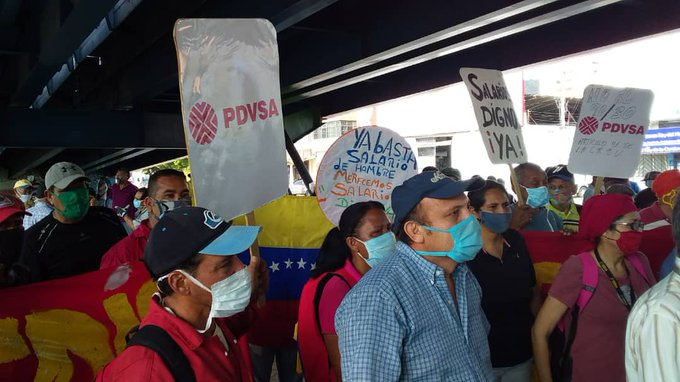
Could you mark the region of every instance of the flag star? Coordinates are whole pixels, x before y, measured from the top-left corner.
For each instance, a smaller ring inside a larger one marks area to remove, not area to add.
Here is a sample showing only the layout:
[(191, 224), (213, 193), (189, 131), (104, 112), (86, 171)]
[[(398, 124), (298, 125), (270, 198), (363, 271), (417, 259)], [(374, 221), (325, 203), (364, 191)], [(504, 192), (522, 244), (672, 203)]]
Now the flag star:
[(306, 262), (305, 262), (303, 258), (299, 258), (301, 259), (297, 262), (298, 266), (298, 269), (305, 269)]
[(273, 273), (274, 272), (279, 271), (279, 263), (276, 262), (272, 262), (272, 263), (269, 267)]
[(316, 263), (312, 263), (311, 268), (311, 270), (315, 270), (316, 268)]
[(284, 263), (285, 263), (286, 267), (286, 269), (290, 269), (291, 267), (294, 262), (291, 261), (289, 257)]

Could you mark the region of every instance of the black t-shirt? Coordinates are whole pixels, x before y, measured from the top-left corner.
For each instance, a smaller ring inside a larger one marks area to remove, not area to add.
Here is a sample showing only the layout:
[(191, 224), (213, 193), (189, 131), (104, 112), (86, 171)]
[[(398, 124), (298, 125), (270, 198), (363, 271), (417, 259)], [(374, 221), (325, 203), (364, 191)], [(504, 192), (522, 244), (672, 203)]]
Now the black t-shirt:
[(13, 266), (15, 282), (19, 284), (67, 277), (98, 270), (102, 256), (112, 246), (126, 236), (126, 232), (122, 226), (118, 218), (112, 210), (102, 207), (90, 207), (84, 219), (76, 224), (64, 224), (57, 221), (51, 214), (34, 225), (25, 232), (22, 253), (18, 263)]
[(482, 288), (482, 307), (491, 326), (489, 337), (489, 343), (493, 367), (509, 367), (526, 361), (532, 357), (531, 330), (534, 319), (530, 309), (530, 304), (533, 293), (532, 289), (536, 284), (536, 278), (532, 262), (522, 236), (516, 230), (508, 230), (503, 235), (505, 242), (503, 249), (502, 260), (486, 253), (483, 249), (479, 251), (475, 259), (467, 263)]

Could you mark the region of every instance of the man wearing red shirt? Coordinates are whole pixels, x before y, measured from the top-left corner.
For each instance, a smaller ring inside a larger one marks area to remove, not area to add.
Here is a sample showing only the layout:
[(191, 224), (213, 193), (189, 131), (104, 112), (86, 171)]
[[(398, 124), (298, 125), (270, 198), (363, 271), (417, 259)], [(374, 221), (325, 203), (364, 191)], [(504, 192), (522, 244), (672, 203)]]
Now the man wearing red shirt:
[[(237, 340), (248, 328), (254, 317), (254, 304), (264, 292), (267, 276), (265, 263), (257, 257), (251, 257), (250, 266), (245, 266), (236, 255), (244, 251), (254, 242), (261, 227), (234, 226), (211, 211), (200, 207), (186, 207), (165, 213), (151, 232), (145, 253), (144, 260), (160, 291), (153, 296), (148, 312), (135, 336), (140, 336), (147, 326), (161, 329), (182, 350), (195, 381), (252, 381), (252, 371), (246, 367), (246, 360)], [(159, 353), (144, 345), (133, 345), (128, 347), (99, 372), (96, 381), (175, 381), (170, 368)]]
[(672, 236), (672, 230), (671, 223), (672, 211), (680, 185), (680, 171), (674, 169), (665, 171), (658, 175), (652, 184), (652, 189), (657, 196), (658, 200), (650, 206), (640, 210), (641, 221), (645, 224), (642, 241), (640, 249), (648, 258), (654, 275), (658, 278), (661, 265), (663, 261), (675, 247), (675, 243)]
[(117, 171), (115, 176), (116, 182), (109, 190), (113, 208), (118, 215), (120, 210), (132, 218), (134, 218), (135, 209), (133, 205), (134, 196), (136, 193), (138, 188), (136, 186), (129, 182), (130, 174), (128, 170), (122, 168)]
[(182, 172), (172, 169), (164, 169), (156, 172), (150, 176), (148, 184), (149, 195), (142, 203), (142, 208), (149, 211), (149, 218), (145, 220), (128, 236), (122, 239), (107, 251), (102, 258), (100, 265), (100, 269), (116, 266), (134, 261), (141, 260), (151, 231), (158, 221), (163, 213), (176, 208), (189, 206), (192, 204), (186, 179)]

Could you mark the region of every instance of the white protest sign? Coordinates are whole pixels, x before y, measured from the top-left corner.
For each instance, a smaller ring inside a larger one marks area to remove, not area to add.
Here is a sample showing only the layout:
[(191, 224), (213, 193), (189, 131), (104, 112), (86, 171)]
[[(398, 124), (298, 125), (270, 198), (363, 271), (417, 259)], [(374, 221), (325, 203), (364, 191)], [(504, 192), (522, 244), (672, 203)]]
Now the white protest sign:
[(628, 178), (634, 175), (639, 163), (642, 145), (649, 123), (653, 94), (649, 89), (619, 88), (595, 85), (589, 85), (585, 90), (580, 109), (579, 120), (574, 136), (568, 166), (571, 172), (606, 177)]
[(226, 220), (244, 214), (285, 194), (288, 186), (284, 134), (280, 96), (279, 61), (275, 29), (269, 21), (261, 19), (185, 19), (176, 21), (174, 32), (178, 60), (183, 119), (195, 193), (196, 205), (214, 210)]
[(460, 74), (470, 94), (475, 114), (486, 150), (490, 160), (494, 164), (504, 164), (523, 163), (527, 161), (527, 155), (521, 129), (513, 105), (511, 98), (506, 86), (501, 72), (496, 70), (473, 68), (460, 68)]
[(354, 203), (371, 200), (380, 202), (385, 206), (387, 215), (393, 220), (393, 214), (391, 206), (391, 194), (394, 188), (400, 185), (407, 179), (417, 174), (416, 156), (404, 138), (389, 129), (381, 127), (360, 127), (346, 133), (336, 140), (323, 157), (317, 174), (316, 187), (317, 199), (321, 208), (327, 217), (334, 225), (338, 224), (342, 213), (346, 208)]

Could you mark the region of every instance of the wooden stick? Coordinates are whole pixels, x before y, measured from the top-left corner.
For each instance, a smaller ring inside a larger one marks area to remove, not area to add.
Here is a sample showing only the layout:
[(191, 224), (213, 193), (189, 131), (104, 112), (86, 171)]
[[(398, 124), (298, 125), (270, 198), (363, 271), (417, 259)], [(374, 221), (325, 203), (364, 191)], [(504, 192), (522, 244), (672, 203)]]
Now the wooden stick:
[[(252, 226), (257, 225), (256, 222), (254, 211), (250, 211), (252, 212), (247, 213), (245, 217), (247, 226)], [(260, 257), (259, 246), (257, 238), (254, 243), (251, 245), (250, 250), (251, 257)]]
[[(595, 178), (595, 182), (593, 195), (601, 195), (602, 193), (603, 181), (603, 177), (598, 176), (596, 177)], [(606, 189), (605, 192), (606, 194)]]
[[(260, 262), (264, 260), (260, 257), (259, 244), (257, 238), (251, 246), (250, 249), (251, 263), (253, 258), (258, 258)], [(245, 217), (247, 227), (248, 226), (252, 226), (257, 225), (256, 222), (254, 211), (250, 211), (252, 212), (247, 213)], [(264, 294), (257, 300), (257, 306), (262, 307), (266, 302)], [(255, 275), (258, 275), (257, 269), (255, 269)], [(256, 283), (259, 284), (259, 280), (256, 280)]]
[(524, 198), (521, 192), (521, 187), (519, 183), (515, 172), (513, 166), (512, 168), (512, 164), (508, 164), (508, 165), (510, 172), (511, 178), (511, 182), (513, 189), (517, 191), (518, 205), (522, 207), (525, 203), (525, 202)]

